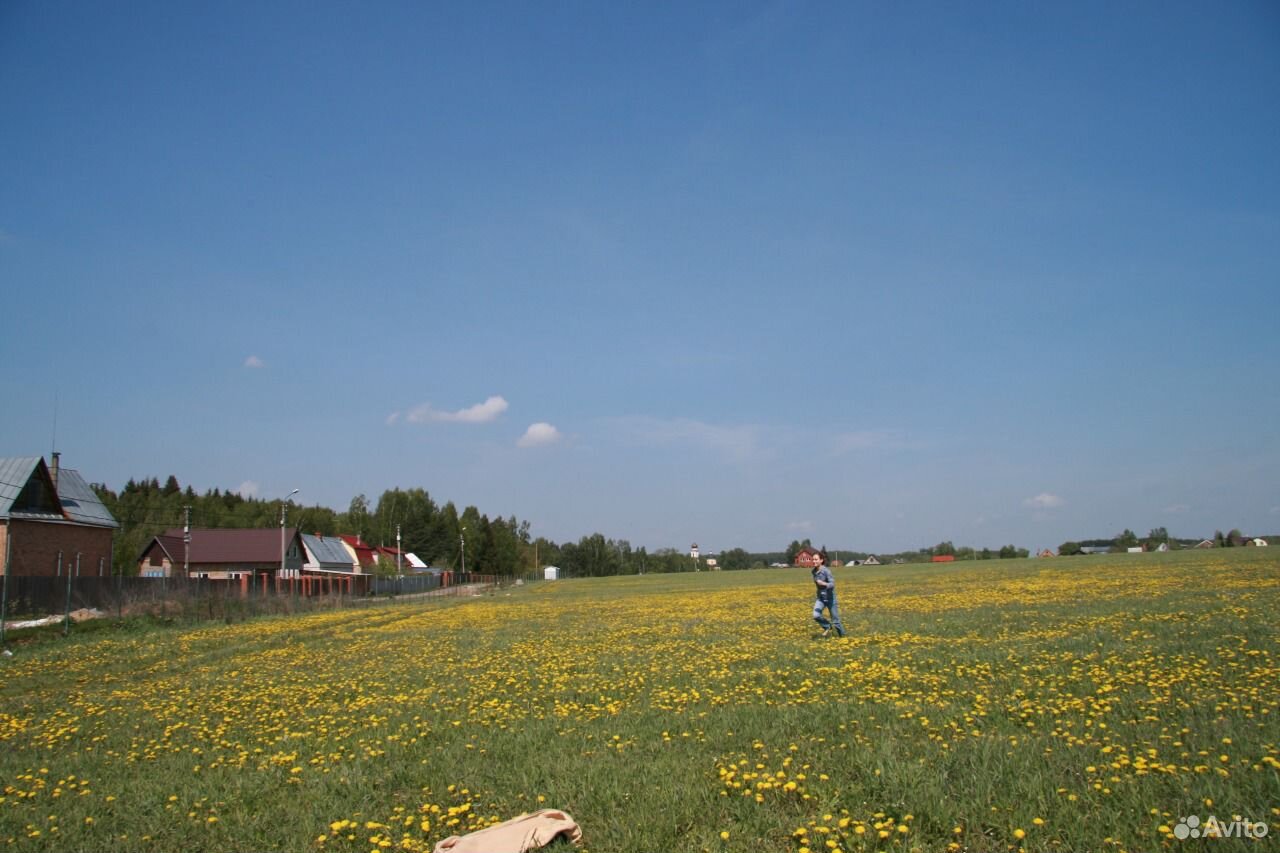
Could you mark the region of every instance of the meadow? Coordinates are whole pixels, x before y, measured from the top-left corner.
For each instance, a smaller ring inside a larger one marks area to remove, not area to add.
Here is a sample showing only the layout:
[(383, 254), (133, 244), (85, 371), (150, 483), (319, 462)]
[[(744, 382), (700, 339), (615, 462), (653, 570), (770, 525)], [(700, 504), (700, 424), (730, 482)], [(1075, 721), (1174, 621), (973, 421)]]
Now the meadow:
[(416, 603), (224, 624), (161, 628), (131, 622), (24, 647), (0, 661), (0, 848), (27, 851), (423, 851), (439, 840), (543, 807), (567, 809), (582, 826), (586, 851), (1137, 851), (1199, 849), (1208, 842), (1175, 838), (1184, 817), (1267, 821), (1270, 834), (1249, 849), (1280, 843), (1280, 549), (1226, 550), (835, 570), (848, 638), (820, 639), (809, 616), (813, 587), (800, 569), (561, 581), (527, 585), (472, 600)]

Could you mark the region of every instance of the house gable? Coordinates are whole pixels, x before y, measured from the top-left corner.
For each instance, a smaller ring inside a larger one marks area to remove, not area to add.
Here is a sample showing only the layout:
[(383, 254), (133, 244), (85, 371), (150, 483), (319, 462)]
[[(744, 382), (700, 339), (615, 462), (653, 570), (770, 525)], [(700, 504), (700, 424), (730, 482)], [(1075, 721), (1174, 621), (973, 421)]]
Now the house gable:
[(818, 549), (807, 546), (798, 551), (794, 559), (794, 564), (799, 567), (808, 568), (812, 568), (820, 563), (821, 553)]
[(17, 457), (0, 459), (0, 518), (16, 518), (54, 520), (62, 520), (64, 517), (50, 473), (42, 457)]
[(303, 566), (303, 571), (332, 571), (350, 573), (357, 571), (357, 564), (340, 538), (318, 535), (302, 534), (301, 539), (309, 559)]

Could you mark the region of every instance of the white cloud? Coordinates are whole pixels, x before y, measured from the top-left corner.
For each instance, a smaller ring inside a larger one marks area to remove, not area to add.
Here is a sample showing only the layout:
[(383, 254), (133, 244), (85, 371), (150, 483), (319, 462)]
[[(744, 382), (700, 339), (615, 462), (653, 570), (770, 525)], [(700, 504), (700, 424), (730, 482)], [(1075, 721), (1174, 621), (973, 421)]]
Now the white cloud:
[(394, 426), (399, 420), (401, 416), (400, 412), (397, 411), (390, 414), (386, 419), (386, 425), (390, 426)]
[(1169, 514), (1180, 514), (1188, 512), (1191, 508), (1185, 504), (1175, 504), (1163, 508), (1163, 512)]
[(490, 396), (486, 401), (467, 408), (451, 412), (434, 409), (429, 403), (424, 403), (409, 411), (406, 416), (406, 420), (411, 423), (451, 422), (460, 423), (485, 423), (494, 420), (510, 406), (502, 396)]
[(1045, 492), (1024, 500), (1024, 505), (1037, 509), (1047, 509), (1060, 507), (1065, 503), (1061, 497)]
[(517, 441), (517, 445), (523, 448), (547, 445), (560, 441), (562, 435), (554, 425), (544, 422), (537, 422), (529, 426), (523, 436)]
[(254, 369), (262, 369), (265, 365), (262, 359), (255, 355), (251, 355), (245, 359), (243, 365), (244, 367)]
[(812, 532), (814, 528), (814, 523), (809, 520), (804, 520), (802, 521), (792, 521), (787, 524), (787, 530), (791, 532)]
[(259, 491), (259, 484), (250, 480), (246, 480), (235, 491), (244, 498), (252, 498), (257, 496)]

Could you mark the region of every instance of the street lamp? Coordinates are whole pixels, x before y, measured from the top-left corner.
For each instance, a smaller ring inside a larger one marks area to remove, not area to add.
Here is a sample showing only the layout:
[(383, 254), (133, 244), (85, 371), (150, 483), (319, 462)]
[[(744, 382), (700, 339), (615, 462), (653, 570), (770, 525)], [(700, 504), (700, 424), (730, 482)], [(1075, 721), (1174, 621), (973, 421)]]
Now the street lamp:
[(287, 504), (294, 494), (297, 494), (300, 490), (295, 488), (282, 502), (282, 507), (280, 527), (281, 533), (281, 567), (280, 571), (281, 577), (285, 577), (286, 569), (285, 544), (285, 526), (287, 514)]
[(464, 575), (466, 571), (465, 564), (465, 535), (466, 529), (464, 525), (460, 529), (461, 559), (461, 571)]

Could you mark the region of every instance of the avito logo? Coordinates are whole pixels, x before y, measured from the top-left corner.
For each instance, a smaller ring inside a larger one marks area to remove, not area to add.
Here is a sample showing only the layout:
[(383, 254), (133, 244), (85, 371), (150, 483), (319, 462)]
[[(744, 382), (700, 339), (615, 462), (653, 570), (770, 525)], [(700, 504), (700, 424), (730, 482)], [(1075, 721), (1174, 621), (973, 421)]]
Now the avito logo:
[(1221, 821), (1211, 814), (1203, 823), (1197, 815), (1181, 818), (1173, 830), (1174, 836), (1180, 840), (1204, 838), (1263, 838), (1268, 834), (1269, 826), (1264, 820), (1256, 822), (1236, 817), (1229, 823)]

